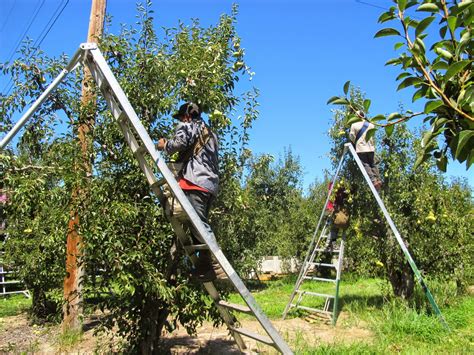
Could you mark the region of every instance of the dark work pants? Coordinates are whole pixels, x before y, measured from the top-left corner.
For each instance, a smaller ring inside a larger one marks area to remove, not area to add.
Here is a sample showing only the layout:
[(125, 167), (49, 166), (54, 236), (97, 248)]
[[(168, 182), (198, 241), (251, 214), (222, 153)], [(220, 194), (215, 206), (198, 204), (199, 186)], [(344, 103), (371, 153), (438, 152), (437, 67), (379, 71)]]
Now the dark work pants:
[[(212, 233), (211, 229), (208, 222), (208, 217), (211, 206), (214, 199), (213, 195), (207, 192), (192, 190), (183, 190), (188, 199), (191, 204), (207, 230)], [(191, 232), (193, 236), (194, 242), (205, 244), (204, 240), (194, 228), (191, 223), (190, 226)]]
[(357, 153), (357, 154), (361, 161), (371, 181), (374, 183), (378, 180), (381, 180), (379, 171), (378, 166), (375, 160), (375, 153), (373, 152), (363, 152), (361, 153)]

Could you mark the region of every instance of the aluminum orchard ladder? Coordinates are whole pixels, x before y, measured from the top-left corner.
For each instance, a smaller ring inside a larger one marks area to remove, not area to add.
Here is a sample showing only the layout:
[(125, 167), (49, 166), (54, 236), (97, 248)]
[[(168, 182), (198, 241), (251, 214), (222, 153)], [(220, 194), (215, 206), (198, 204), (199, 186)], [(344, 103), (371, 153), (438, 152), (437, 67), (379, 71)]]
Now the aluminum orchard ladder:
[[(213, 300), (221, 316), (240, 349), (245, 351), (246, 345), (241, 336), (245, 336), (272, 347), (284, 354), (292, 354), (291, 350), (287, 344), (260, 308), (253, 297), (223, 253), (216, 240), (213, 232), (204, 225), (177, 182), (173, 174), (167, 165), (163, 155), (156, 149), (155, 145), (141, 122), (96, 44), (92, 43), (83, 43), (60, 74), (48, 87), (5, 137), (1, 140), (0, 149), (4, 148), (26, 122), (66, 76), (71, 71), (80, 65), (87, 67), (101, 92), (113, 116), (121, 128), (127, 143), (131, 149), (153, 192), (157, 195), (161, 206), (165, 207), (166, 199), (163, 190), (166, 184), (168, 189), (181, 205), (186, 218), (192, 225), (197, 234), (204, 240), (206, 244), (194, 245), (190, 243), (190, 237), (183, 227), (182, 219), (170, 214), (166, 214), (179, 240), (192, 262), (196, 261), (195, 250), (209, 250), (212, 254), (246, 304), (246, 306), (230, 303), (222, 299), (213, 282), (203, 282), (203, 286)], [(254, 316), (261, 325), (267, 335), (262, 335), (240, 327), (234, 317), (231, 311), (246, 313)], [(148, 163), (150, 157), (161, 174), (161, 179), (156, 178), (153, 167)]]
[[(312, 251), (308, 260), (303, 264), (302, 268), (303, 272), (299, 276), (291, 298), (284, 311), (283, 319), (285, 319), (289, 311), (293, 308), (300, 309), (314, 313), (326, 318), (330, 319), (333, 325), (336, 323), (338, 314), (339, 287), (341, 278), (343, 262), (344, 250), (346, 236), (344, 230), (339, 240), (339, 245), (336, 241), (336, 247), (326, 248), (325, 243), (329, 239), (330, 220), (327, 216), (326, 221)], [(303, 285), (306, 281), (310, 281), (305, 284), (312, 284), (311, 281), (315, 281), (319, 282), (332, 284), (334, 288), (333, 292), (329, 293), (323, 293), (305, 290)], [(324, 299), (322, 309), (308, 306), (303, 304), (308, 296), (315, 297)], [(327, 275), (333, 270), (335, 270), (335, 279)], [(326, 272), (320, 276), (317, 272)], [(293, 302), (297, 294), (298, 296), (296, 302)]]
[(307, 254), (305, 258), (292, 294), (283, 314), (283, 318), (285, 318), (290, 308), (294, 298), (300, 285), (298, 281), (300, 281), (307, 270), (305, 268), (315, 248), (317, 234), (320, 229), (324, 216), (326, 207), (328, 203), (334, 187), (338, 179), (346, 154), (348, 151), (356, 163), (371, 191), (399, 245), (414, 274), (416, 279), (423, 290), (433, 310), (444, 327), (449, 330), (449, 327), (422, 276), (392, 219), (381, 198), (374, 186), (354, 148), (351, 143), (346, 143), (342, 154), (338, 164), (324, 205), (310, 244)]

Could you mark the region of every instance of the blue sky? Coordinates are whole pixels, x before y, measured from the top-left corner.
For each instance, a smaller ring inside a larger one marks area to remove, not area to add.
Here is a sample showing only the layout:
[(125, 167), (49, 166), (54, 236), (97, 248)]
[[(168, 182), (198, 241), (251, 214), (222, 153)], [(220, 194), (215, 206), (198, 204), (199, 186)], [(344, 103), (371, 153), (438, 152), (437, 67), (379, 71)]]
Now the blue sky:
[[(391, 0), (242, 0), (237, 2), (239, 6), (237, 29), (245, 49), (247, 62), (256, 74), (252, 82), (260, 91), (260, 116), (251, 133), (251, 149), (256, 153), (269, 153), (279, 157), (288, 146), (300, 158), (305, 171), (304, 180), (305, 186), (322, 176), (323, 170), (329, 168), (328, 153), (329, 141), (326, 135), (332, 115), (330, 106), (326, 105), (328, 98), (341, 93), (344, 82), (348, 80), (360, 87), (372, 101), (371, 113), (390, 113), (397, 110), (399, 103), (403, 103), (406, 109), (421, 109), (421, 102), (414, 106), (411, 102), (412, 90), (397, 92), (395, 78), (399, 71), (394, 67), (385, 67), (383, 63), (396, 55), (391, 38), (373, 39), (374, 34), (382, 27), (376, 22), (383, 9), (390, 6)], [(0, 0), (0, 61), (7, 61), (36, 11), (37, 16), (26, 35), (36, 40), (54, 12), (68, 0)], [(72, 55), (80, 43), (86, 41), (90, 9), (90, 0), (69, 0), (62, 14), (42, 43), (42, 49), (52, 56), (64, 52)], [(154, 0), (156, 27), (177, 25), (179, 19), (189, 23), (190, 18), (200, 18), (202, 25), (215, 24), (222, 13), (230, 12), (232, 1), (220, 0)], [(107, 11), (114, 17), (112, 32), (118, 29), (118, 23), (135, 23), (135, 0), (108, 0)], [(448, 176), (462, 176), (468, 178), (470, 185), (474, 187), (474, 174), (466, 172), (464, 166), (453, 162), (449, 167)], [(5, 78), (0, 78), (0, 90), (4, 92)], [(416, 120), (410, 126), (421, 126), (421, 120)]]

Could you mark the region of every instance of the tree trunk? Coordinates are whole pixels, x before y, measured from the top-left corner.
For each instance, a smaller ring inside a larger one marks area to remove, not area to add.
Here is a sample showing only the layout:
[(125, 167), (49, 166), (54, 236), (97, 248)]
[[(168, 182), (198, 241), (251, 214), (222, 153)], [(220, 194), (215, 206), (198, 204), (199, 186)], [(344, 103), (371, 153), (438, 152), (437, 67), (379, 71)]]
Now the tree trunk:
[(395, 295), (404, 299), (408, 299), (412, 297), (414, 290), (415, 281), (414, 279), (414, 275), (408, 263), (406, 262), (399, 268), (389, 268), (388, 273), (389, 279), (393, 289)]

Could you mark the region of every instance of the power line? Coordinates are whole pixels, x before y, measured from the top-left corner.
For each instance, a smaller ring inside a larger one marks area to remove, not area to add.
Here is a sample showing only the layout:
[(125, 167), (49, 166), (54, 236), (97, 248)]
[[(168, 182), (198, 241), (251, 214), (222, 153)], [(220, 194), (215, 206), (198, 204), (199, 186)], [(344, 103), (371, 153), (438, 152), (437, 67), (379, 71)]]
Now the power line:
[[(39, 41), (39, 43), (37, 39), (33, 45), (33, 47), (36, 47), (35, 52), (34, 50), (34, 54), (38, 48), (42, 43), (51, 30), (54, 25), (65, 9), (69, 2), (69, 0), (61, 0), (61, 2), (58, 6), (50, 19), (42, 31), (39, 37), (43, 36), (42, 37)], [(47, 32), (42, 36), (43, 33), (49, 24), (49, 28), (45, 31)], [(64, 1), (64, 5), (60, 10), (58, 14), (59, 9), (63, 3)], [(54, 21), (53, 19), (54, 16)]]
[[(33, 45), (33, 51), (28, 58), (31, 58), (35, 54), (44, 40), (48, 35), (58, 19), (61, 15), (68, 4), (70, 0), (61, 0), (61, 1), (47, 23), (44, 27), (40, 34), (38, 38)], [(6, 95), (8, 95), (13, 87), (12, 77), (5, 87), (4, 90), (8, 87)]]
[(369, 6), (385, 10), (389, 10), (388, 9), (387, 7), (384, 7), (374, 4), (359, 0), (354, 0), (358, 3)]
[(9, 18), (15, 6), (16, 2), (13, 0), (12, 2), (12, 6), (11, 6), (7, 16), (6, 17), (6, 18), (3, 24), (1, 30), (0, 28), (0, 32), (3, 32), (3, 28), (4, 29), (6, 24), (7, 24)]
[(17, 44), (14, 49), (11, 53), (9, 58), (6, 62), (10, 62), (12, 59), (17, 50), (21, 44), (24, 38), (31, 27), (33, 23), (36, 19), (38, 15), (39, 12), (43, 6), (45, 2), (45, 0), (39, 0), (38, 3), (41, 1), (41, 3), (36, 9), (31, 20), (30, 21), (26, 29), (21, 36), (17, 43)]

